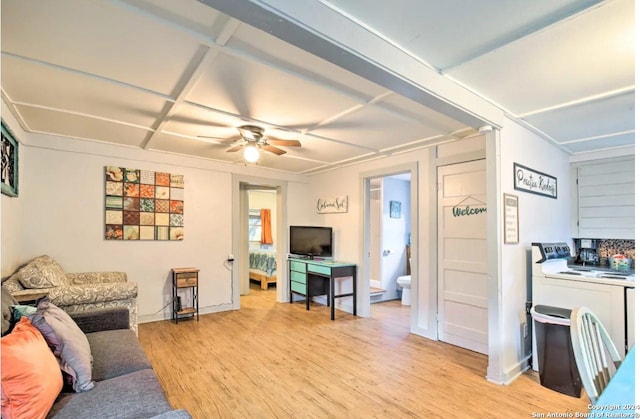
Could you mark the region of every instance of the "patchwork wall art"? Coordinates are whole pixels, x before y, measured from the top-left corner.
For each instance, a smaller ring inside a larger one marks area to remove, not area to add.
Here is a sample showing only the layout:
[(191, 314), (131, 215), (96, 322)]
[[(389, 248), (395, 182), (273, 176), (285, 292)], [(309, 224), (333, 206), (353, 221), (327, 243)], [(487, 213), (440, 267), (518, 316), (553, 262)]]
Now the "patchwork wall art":
[(105, 240), (184, 240), (184, 176), (168, 173), (117, 167), (113, 166), (105, 166)]

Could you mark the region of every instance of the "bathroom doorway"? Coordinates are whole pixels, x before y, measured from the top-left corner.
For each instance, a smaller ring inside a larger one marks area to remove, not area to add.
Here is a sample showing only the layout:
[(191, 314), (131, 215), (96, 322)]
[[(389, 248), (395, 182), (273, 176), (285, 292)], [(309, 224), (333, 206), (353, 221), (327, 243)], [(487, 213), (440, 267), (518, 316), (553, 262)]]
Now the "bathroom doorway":
[[(368, 178), (368, 239), (369, 259), (368, 263), (369, 281), (369, 303), (376, 306), (371, 306), (371, 315), (384, 317), (386, 319), (395, 317), (404, 318), (408, 327), (410, 323), (410, 280), (411, 266), (410, 262), (411, 242), (411, 173), (407, 171)], [(398, 282), (399, 277), (403, 277), (402, 283), (406, 290)], [(406, 297), (402, 302), (403, 291)]]

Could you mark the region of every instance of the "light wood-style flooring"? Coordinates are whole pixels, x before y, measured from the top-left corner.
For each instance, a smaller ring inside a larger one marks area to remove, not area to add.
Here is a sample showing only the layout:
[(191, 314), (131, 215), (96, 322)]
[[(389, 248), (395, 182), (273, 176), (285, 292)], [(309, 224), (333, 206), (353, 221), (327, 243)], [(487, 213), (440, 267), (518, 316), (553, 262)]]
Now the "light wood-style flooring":
[(139, 324), (139, 338), (173, 407), (186, 409), (196, 418), (488, 418), (530, 418), (535, 413), (587, 412), (588, 398), (576, 399), (539, 386), (536, 373), (526, 373), (508, 386), (492, 384), (485, 379), (487, 364), (486, 356), (443, 343), (429, 340), (409, 333), (409, 309), (396, 301), (373, 304), (371, 318), (355, 317), (346, 312), (336, 311), (336, 321), (331, 321), (328, 307), (314, 303), (308, 313), (303, 303), (275, 303), (275, 288), (263, 291), (253, 285), (250, 294), (241, 298), (241, 310), (200, 316), (200, 322), (190, 320), (175, 324), (170, 321)]

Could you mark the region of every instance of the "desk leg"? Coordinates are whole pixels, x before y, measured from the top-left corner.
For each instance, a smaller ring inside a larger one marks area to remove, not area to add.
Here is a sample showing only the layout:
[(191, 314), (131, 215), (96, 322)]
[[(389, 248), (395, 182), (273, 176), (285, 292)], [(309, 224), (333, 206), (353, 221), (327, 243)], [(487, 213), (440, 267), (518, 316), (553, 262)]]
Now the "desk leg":
[(357, 314), (357, 283), (356, 270), (354, 267), (352, 279), (353, 277), (353, 315), (356, 316)]
[(327, 307), (329, 307), (333, 304), (330, 302), (335, 301), (335, 297), (330, 297), (336, 293), (331, 291), (331, 286), (333, 279), (334, 278), (330, 277), (325, 285), (324, 291), (327, 296)]
[(335, 320), (335, 279), (332, 275), (329, 279), (330, 292), (329, 299), (328, 303), (330, 303), (331, 311), (331, 320)]

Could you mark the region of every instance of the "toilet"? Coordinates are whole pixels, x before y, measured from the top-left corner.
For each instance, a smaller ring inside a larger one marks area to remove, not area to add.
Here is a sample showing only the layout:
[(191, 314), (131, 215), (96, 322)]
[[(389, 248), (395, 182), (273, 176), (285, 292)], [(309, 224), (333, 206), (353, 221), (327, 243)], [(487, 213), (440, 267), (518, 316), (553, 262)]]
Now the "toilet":
[(401, 304), (404, 305), (411, 305), (411, 275), (406, 275), (398, 277), (397, 282), (398, 286), (402, 289)]

